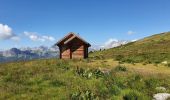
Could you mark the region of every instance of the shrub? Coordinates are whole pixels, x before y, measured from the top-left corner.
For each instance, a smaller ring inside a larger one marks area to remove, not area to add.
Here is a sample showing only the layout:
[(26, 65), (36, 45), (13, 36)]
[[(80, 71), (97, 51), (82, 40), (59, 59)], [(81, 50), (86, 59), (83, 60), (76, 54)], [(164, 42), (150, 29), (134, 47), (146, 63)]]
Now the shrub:
[(104, 75), (104, 73), (97, 69), (93, 71), (93, 75), (94, 74), (96, 78), (103, 77)]
[(158, 80), (153, 78), (146, 80), (145, 83), (147, 87), (147, 88), (151, 89), (155, 89), (158, 85)]
[(125, 71), (123, 72), (127, 71), (127, 68), (125, 66), (118, 65), (117, 67), (116, 65), (115, 71)]
[(89, 70), (89, 69), (86, 70), (82, 68), (78, 68), (77, 66), (76, 72), (78, 75), (86, 78), (89, 79), (93, 77), (97, 78), (96, 79), (100, 77), (103, 77), (104, 75), (104, 73), (97, 69), (93, 69)]
[(70, 96), (71, 100), (92, 100), (96, 98), (97, 98), (97, 96), (89, 90), (87, 90), (82, 92), (78, 91), (80, 92), (76, 92), (72, 94), (71, 93), (71, 98)]
[(170, 67), (170, 63), (168, 63), (167, 66)]
[(159, 64), (163, 61), (159, 59), (159, 58), (155, 60), (152, 62), (155, 64)]
[(90, 51), (89, 54), (93, 53), (94, 52), (96, 51)]
[(125, 77), (120, 77), (115, 75), (113, 76), (114, 75), (109, 75), (104, 77), (104, 81), (106, 85), (109, 89), (110, 91), (115, 84), (117, 86), (121, 89), (123, 89), (127, 87), (126, 84), (127, 86), (126, 82), (127, 84), (127, 78)]
[(133, 59), (129, 58), (125, 59), (124, 58), (124, 62), (131, 63), (135, 63)]
[(111, 88), (110, 92), (115, 95), (119, 95), (121, 93), (121, 89), (116, 85), (113, 85)]
[(51, 85), (55, 87), (58, 87), (66, 85), (62, 82), (57, 80), (52, 80), (54, 81), (50, 82)]
[(57, 63), (57, 67), (58, 67), (65, 70), (69, 70), (69, 65), (68, 61), (62, 60)]
[(122, 60), (123, 57), (124, 59), (124, 56), (122, 55), (117, 55), (115, 58), (115, 60), (119, 60), (118, 61)]
[(94, 62), (89, 58), (85, 59), (83, 61), (87, 63)]
[(102, 82), (98, 83), (100, 84), (96, 84), (97, 89), (98, 87), (97, 91), (98, 95), (103, 98), (106, 98), (104, 97), (108, 96), (109, 92), (109, 90), (105, 84), (104, 82), (106, 81)]
[(129, 90), (131, 91), (127, 91), (127, 93), (125, 93), (124, 97), (123, 95), (123, 100), (149, 100), (149, 97), (146, 96), (139, 92), (134, 90)]
[(149, 60), (147, 60), (143, 63), (147, 64), (151, 64), (152, 62)]
[(121, 61), (117, 62), (120, 64), (124, 64), (125, 63)]
[(6, 77), (5, 75), (3, 80), (6, 82), (9, 82), (13, 80), (11, 79), (13, 79), (11, 74), (9, 72), (7, 75), (6, 73)]
[(104, 59), (104, 56), (102, 55), (98, 55), (100, 56), (94, 56), (95, 61), (96, 60), (100, 60)]
[(93, 74), (90, 70), (86, 70), (82, 68), (77, 68), (76, 72), (79, 76), (84, 77), (88, 79), (90, 79), (91, 78)]
[(79, 100), (79, 98), (81, 94), (80, 92), (76, 92), (72, 94), (71, 94), (70, 98), (72, 99), (70, 100)]
[(141, 64), (146, 65), (148, 64), (144, 62), (144, 63)]
[(144, 89), (145, 85), (144, 81), (143, 81), (141, 76), (140, 75), (136, 75), (127, 79), (130, 79), (128, 81), (128, 85), (131, 89), (142, 90)]

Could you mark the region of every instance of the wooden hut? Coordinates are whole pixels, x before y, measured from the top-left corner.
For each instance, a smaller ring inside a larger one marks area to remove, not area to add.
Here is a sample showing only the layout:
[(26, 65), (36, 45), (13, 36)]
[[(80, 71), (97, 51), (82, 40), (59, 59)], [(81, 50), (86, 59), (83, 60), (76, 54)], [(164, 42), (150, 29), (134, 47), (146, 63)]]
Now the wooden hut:
[(60, 57), (61, 59), (65, 59), (80, 58), (88, 58), (88, 47), (92, 46), (91, 45), (76, 34), (72, 32), (71, 32), (55, 44), (56, 45), (59, 47), (60, 53)]

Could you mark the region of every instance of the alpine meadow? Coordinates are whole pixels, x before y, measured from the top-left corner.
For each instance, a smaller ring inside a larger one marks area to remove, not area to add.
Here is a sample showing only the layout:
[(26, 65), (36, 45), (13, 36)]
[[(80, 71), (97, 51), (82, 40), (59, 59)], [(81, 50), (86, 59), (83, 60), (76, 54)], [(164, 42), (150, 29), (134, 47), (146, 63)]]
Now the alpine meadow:
[[(101, 100), (105, 99), (120, 100), (152, 100), (154, 94), (161, 93), (170, 93), (170, 45), (170, 32), (158, 34), (143, 39), (113, 48), (107, 50), (95, 51), (90, 53), (88, 59), (56, 59), (58, 58), (27, 61), (21, 61), (17, 62), (5, 63), (0, 64), (0, 99), (25, 99), (30, 100), (34, 99), (43, 100), (49, 99), (62, 100)], [(159, 89), (160, 86), (166, 89)]]
[(170, 0), (0, 0), (0, 100), (170, 100)]

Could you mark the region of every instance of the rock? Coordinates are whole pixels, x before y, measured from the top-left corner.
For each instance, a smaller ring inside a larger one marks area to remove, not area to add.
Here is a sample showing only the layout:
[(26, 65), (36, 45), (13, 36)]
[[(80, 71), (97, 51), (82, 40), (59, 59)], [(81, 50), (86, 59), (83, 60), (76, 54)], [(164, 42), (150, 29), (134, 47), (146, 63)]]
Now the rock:
[(169, 63), (166, 61), (164, 61), (161, 63), (167, 65)]
[(153, 99), (154, 100), (165, 100), (169, 98), (170, 98), (170, 94), (168, 93), (156, 93), (158, 94), (154, 94)]

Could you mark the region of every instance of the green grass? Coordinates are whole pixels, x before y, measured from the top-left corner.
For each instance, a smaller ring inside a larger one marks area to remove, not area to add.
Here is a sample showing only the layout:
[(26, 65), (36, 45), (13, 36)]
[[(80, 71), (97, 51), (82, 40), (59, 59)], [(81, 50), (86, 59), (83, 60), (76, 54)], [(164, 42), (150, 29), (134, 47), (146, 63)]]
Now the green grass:
[(94, 58), (95, 59), (106, 59), (111, 58), (122, 62), (133, 63), (140, 63), (142, 62), (146, 64), (155, 63), (153, 64), (158, 64), (164, 61), (166, 61), (170, 62), (170, 32), (166, 32), (166, 33), (157, 34), (137, 41), (136, 42), (132, 42), (125, 45), (120, 46), (115, 48), (107, 49), (109, 50), (98, 51), (91, 53), (90, 52), (90, 57)]
[[(13, 100), (47, 100), (45, 99), (54, 100), (106, 100), (104, 99), (113, 100), (152, 100), (152, 95), (161, 91), (156, 90), (156, 87), (165, 87), (167, 91), (162, 91), (165, 92), (170, 93), (170, 32), (164, 33), (145, 38), (144, 39), (111, 49), (90, 53), (90, 58), (81, 60), (75, 59), (70, 60), (50, 59), (37, 60), (22, 62), (17, 62), (0, 64), (0, 100), (12, 99)], [(164, 60), (168, 64), (161, 64)]]
[[(132, 100), (137, 98), (139, 100), (151, 100), (153, 94), (158, 92), (154, 89), (158, 86), (163, 86), (168, 90), (165, 92), (170, 92), (170, 78), (167, 74), (162, 71), (162, 75), (158, 77), (156, 72), (151, 74), (146, 75), (142, 72), (137, 72), (137, 70), (134, 70), (135, 67), (129, 67), (128, 64), (120, 65), (115, 64), (115, 61), (111, 60), (93, 60), (89, 59), (85, 60), (68, 60), (50, 59), (48, 60), (37, 60), (24, 62), (20, 62), (0, 64), (0, 99), (6, 100), (7, 99), (23, 99), (30, 100), (34, 99), (41, 100), (51, 99), (64, 100), (73, 99), (71, 100), (85, 99), (83, 100), (103, 99), (126, 100)], [(163, 69), (157, 67), (161, 70), (165, 70)], [(170, 67), (164, 66), (166, 68)]]

